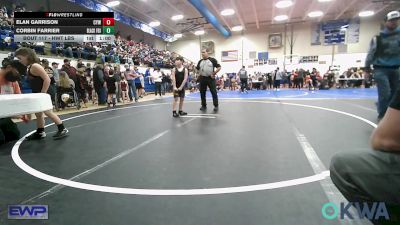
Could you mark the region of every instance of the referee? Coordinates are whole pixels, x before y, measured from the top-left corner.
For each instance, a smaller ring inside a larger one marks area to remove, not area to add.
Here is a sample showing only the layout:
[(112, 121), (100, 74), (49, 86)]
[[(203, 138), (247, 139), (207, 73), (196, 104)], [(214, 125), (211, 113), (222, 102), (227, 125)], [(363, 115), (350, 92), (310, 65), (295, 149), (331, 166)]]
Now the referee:
[(209, 88), (213, 98), (214, 112), (218, 112), (218, 97), (217, 93), (215, 77), (217, 73), (221, 70), (221, 66), (217, 61), (215, 58), (209, 57), (207, 50), (202, 50), (202, 58), (198, 63), (196, 68), (199, 72), (199, 76), (198, 78), (200, 85), (201, 103), (202, 105), (200, 109), (201, 111), (205, 111), (207, 109), (206, 98), (206, 92), (208, 86)]

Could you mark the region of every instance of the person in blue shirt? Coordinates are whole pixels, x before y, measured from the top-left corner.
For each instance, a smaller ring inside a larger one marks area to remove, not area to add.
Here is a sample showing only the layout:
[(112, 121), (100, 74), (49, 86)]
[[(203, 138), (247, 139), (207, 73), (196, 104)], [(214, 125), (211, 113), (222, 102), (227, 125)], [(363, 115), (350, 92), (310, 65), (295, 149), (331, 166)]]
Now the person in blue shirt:
[(385, 114), (389, 104), (398, 86), (399, 81), (400, 53), (400, 30), (398, 27), (398, 21), (400, 17), (400, 12), (396, 11), (389, 12), (385, 19), (385, 28), (380, 33), (371, 40), (369, 49), (366, 60), (365, 69), (366, 67), (365, 76), (367, 79), (370, 75), (371, 69), (371, 65), (373, 65), (374, 73), (374, 77), (377, 85), (378, 93), (378, 122), (382, 119)]

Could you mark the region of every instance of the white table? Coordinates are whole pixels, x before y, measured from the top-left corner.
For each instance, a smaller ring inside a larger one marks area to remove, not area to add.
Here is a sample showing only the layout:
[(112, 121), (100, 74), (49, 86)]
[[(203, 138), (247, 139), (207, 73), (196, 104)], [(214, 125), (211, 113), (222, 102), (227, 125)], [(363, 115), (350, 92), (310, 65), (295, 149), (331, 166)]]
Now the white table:
[(41, 112), (53, 109), (52, 101), (51, 100), (50, 95), (42, 93), (38, 93), (34, 94), (20, 94), (4, 95), (0, 95), (0, 118), (3, 118), (15, 116), (36, 113)]

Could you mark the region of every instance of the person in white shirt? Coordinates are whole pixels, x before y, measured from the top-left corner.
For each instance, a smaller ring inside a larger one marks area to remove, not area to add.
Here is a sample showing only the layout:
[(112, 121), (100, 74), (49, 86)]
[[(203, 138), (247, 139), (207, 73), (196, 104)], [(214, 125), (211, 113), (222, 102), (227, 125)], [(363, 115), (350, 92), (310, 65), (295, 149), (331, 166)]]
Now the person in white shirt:
[[(160, 70), (160, 68), (154, 68), (154, 69), (151, 75), (152, 79), (152, 80), (155, 84), (155, 93), (156, 99), (161, 99), (162, 97), (161, 87), (162, 85), (162, 74)], [(159, 94), (159, 97), (157, 97), (157, 94)]]

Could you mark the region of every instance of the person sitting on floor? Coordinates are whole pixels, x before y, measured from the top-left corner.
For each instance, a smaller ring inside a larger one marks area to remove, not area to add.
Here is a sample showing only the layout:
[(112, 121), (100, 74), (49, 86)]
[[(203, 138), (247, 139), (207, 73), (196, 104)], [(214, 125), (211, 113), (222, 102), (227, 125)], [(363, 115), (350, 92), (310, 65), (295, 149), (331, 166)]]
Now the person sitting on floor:
[[(2, 62), (2, 67), (0, 70), (0, 94), (3, 95), (17, 94), (21, 94), (21, 91), (18, 82), (21, 78), (21, 74), (24, 74), (26, 71), (26, 67), (17, 60), (6, 60)], [(12, 120), (12, 118), (0, 118), (0, 145), (13, 141), (20, 139), (20, 132), (16, 124)], [(30, 121), (30, 115), (25, 115), (23, 116), (19, 116), (13, 117), (21, 119), (25, 122)]]
[[(373, 151), (338, 153), (332, 158), (330, 168), (330, 176), (333, 182), (340, 191), (349, 202), (355, 202), (372, 204), (375, 202), (384, 202), (388, 209), (392, 224), (399, 224), (400, 220), (400, 172), (400, 125), (400, 89), (398, 89), (385, 115), (371, 136), (371, 146)], [(373, 221), (375, 224), (379, 221)]]

